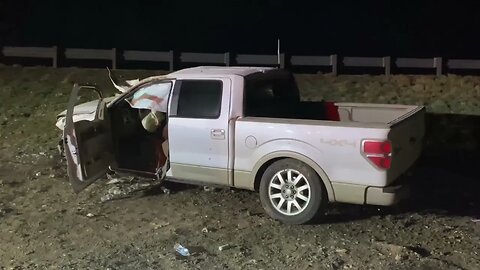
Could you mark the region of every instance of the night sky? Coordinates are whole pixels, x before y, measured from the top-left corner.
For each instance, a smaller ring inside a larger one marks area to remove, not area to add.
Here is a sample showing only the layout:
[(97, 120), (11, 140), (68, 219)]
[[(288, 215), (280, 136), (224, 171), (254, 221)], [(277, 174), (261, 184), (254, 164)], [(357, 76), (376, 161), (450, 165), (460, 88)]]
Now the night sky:
[(474, 2), (446, 1), (294, 1), (252, 0), (244, 1), (234, 0), (212, 1), (163, 0), (151, 1), (144, 0), (128, 1), (68, 1), (0, 0), (0, 43), (11, 45), (45, 46), (58, 45), (66, 47), (101, 48), (117, 47), (126, 49), (161, 50), (173, 49), (182, 51), (205, 52), (276, 53), (276, 39), (281, 38), (283, 51), (299, 55), (325, 55), (333, 53), (354, 56), (383, 56), (428, 57), (439, 56), (465, 58), (480, 58), (480, 10)]

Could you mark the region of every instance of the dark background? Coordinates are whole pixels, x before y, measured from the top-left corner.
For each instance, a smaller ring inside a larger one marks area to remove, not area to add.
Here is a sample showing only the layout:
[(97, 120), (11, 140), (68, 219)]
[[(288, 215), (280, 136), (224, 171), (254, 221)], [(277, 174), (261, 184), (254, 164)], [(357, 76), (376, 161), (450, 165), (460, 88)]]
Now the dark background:
[(58, 46), (85, 48), (107, 48), (116, 47), (126, 49), (157, 50), (168, 50), (173, 49), (181, 51), (204, 52), (276, 53), (276, 39), (281, 38), (283, 51), (298, 55), (326, 55), (334, 53), (341, 55), (360, 56), (384, 56), (427, 57), (440, 56), (452, 58), (480, 58), (479, 9), (475, 2), (443, 1), (327, 1), (219, 0), (170, 0), (102, 1), (0, 0), (0, 44), (34, 46)]

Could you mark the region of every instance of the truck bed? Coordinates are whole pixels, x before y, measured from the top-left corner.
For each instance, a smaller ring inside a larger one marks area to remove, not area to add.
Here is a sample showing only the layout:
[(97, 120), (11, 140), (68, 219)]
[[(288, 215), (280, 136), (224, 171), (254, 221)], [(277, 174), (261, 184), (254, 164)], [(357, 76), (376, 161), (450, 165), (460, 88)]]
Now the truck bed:
[(422, 108), (421, 106), (380, 104), (356, 103), (337, 103), (322, 101), (301, 101), (297, 102), (293, 101), (271, 100), (265, 103), (263, 102), (251, 103), (246, 109), (245, 116), (254, 117), (281, 118), (286, 119), (321, 120), (325, 120), (347, 122), (376, 123), (391, 124), (408, 116), (415, 113)]
[(338, 108), (339, 120), (343, 122), (379, 123), (393, 125), (423, 109), (422, 106), (382, 104), (351, 103), (334, 103)]
[[(259, 117), (248, 117), (240, 118), (236, 124), (235, 153), (236, 157), (235, 170), (249, 171), (253, 166), (250, 160), (255, 160), (265, 154), (277, 151), (287, 151), (296, 152), (309, 158), (321, 167), (332, 182), (382, 187), (390, 185), (415, 162), (420, 155), (424, 133), (424, 107), (418, 106), (365, 104), (352, 103), (337, 103), (339, 116), (339, 121), (294, 119)], [(381, 170), (373, 166), (368, 161), (361, 153), (362, 141), (367, 139), (388, 140), (393, 144), (392, 164), (390, 170)], [(252, 141), (249, 137), (255, 139), (256, 146), (246, 145)]]

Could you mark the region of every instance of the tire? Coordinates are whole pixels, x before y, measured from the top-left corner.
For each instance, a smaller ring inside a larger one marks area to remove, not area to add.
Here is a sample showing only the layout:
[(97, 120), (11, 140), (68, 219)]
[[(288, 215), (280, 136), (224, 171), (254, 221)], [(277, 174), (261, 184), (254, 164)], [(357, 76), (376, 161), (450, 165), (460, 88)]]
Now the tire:
[(262, 176), (259, 189), (261, 203), (266, 213), (272, 218), (287, 224), (304, 224), (312, 221), (322, 214), (328, 200), (326, 190), (320, 178), (312, 168), (298, 160), (287, 158), (272, 163), (266, 170)]

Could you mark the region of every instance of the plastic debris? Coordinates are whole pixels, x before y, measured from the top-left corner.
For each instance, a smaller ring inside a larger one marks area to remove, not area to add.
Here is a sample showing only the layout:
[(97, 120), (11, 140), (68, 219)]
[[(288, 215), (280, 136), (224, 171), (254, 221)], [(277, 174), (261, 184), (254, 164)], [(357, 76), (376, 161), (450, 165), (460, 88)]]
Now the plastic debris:
[(113, 187), (108, 190), (108, 194), (117, 195), (121, 195), (123, 193), (121, 189), (120, 191), (120, 188), (116, 186), (114, 187)]
[(88, 213), (86, 216), (90, 218), (96, 216), (92, 213)]
[(107, 194), (101, 197), (101, 202), (104, 202), (109, 201), (114, 199), (114, 196), (111, 194)]
[(480, 219), (472, 219), (471, 221), (476, 223), (480, 222)]
[(144, 190), (156, 184), (152, 182), (150, 183), (138, 183), (132, 184), (123, 188), (121, 188), (118, 186), (114, 186), (107, 191), (107, 192), (108, 193), (101, 197), (101, 202), (104, 202), (116, 199), (120, 199), (128, 197), (132, 195), (132, 193), (139, 191)]
[(174, 249), (182, 256), (186, 257), (191, 255), (188, 249), (181, 245), (177, 243), (177, 244), (174, 245)]
[(222, 245), (218, 247), (219, 251), (223, 251), (232, 247), (231, 246), (230, 244), (224, 244), (226, 245)]
[(216, 188), (211, 186), (204, 186), (203, 188), (205, 192), (212, 192), (216, 191)]
[(207, 227), (204, 227), (202, 230), (203, 233), (208, 233), (209, 231)]
[(171, 193), (170, 189), (166, 188), (162, 186), (160, 187), (164, 194), (170, 195), (169, 194)]
[(159, 224), (155, 223), (152, 222), (151, 224), (155, 230), (165, 227), (169, 225), (171, 224), (169, 222), (157, 223)]
[(106, 183), (109, 184), (115, 184), (121, 182), (122, 180), (118, 178), (112, 178)]

